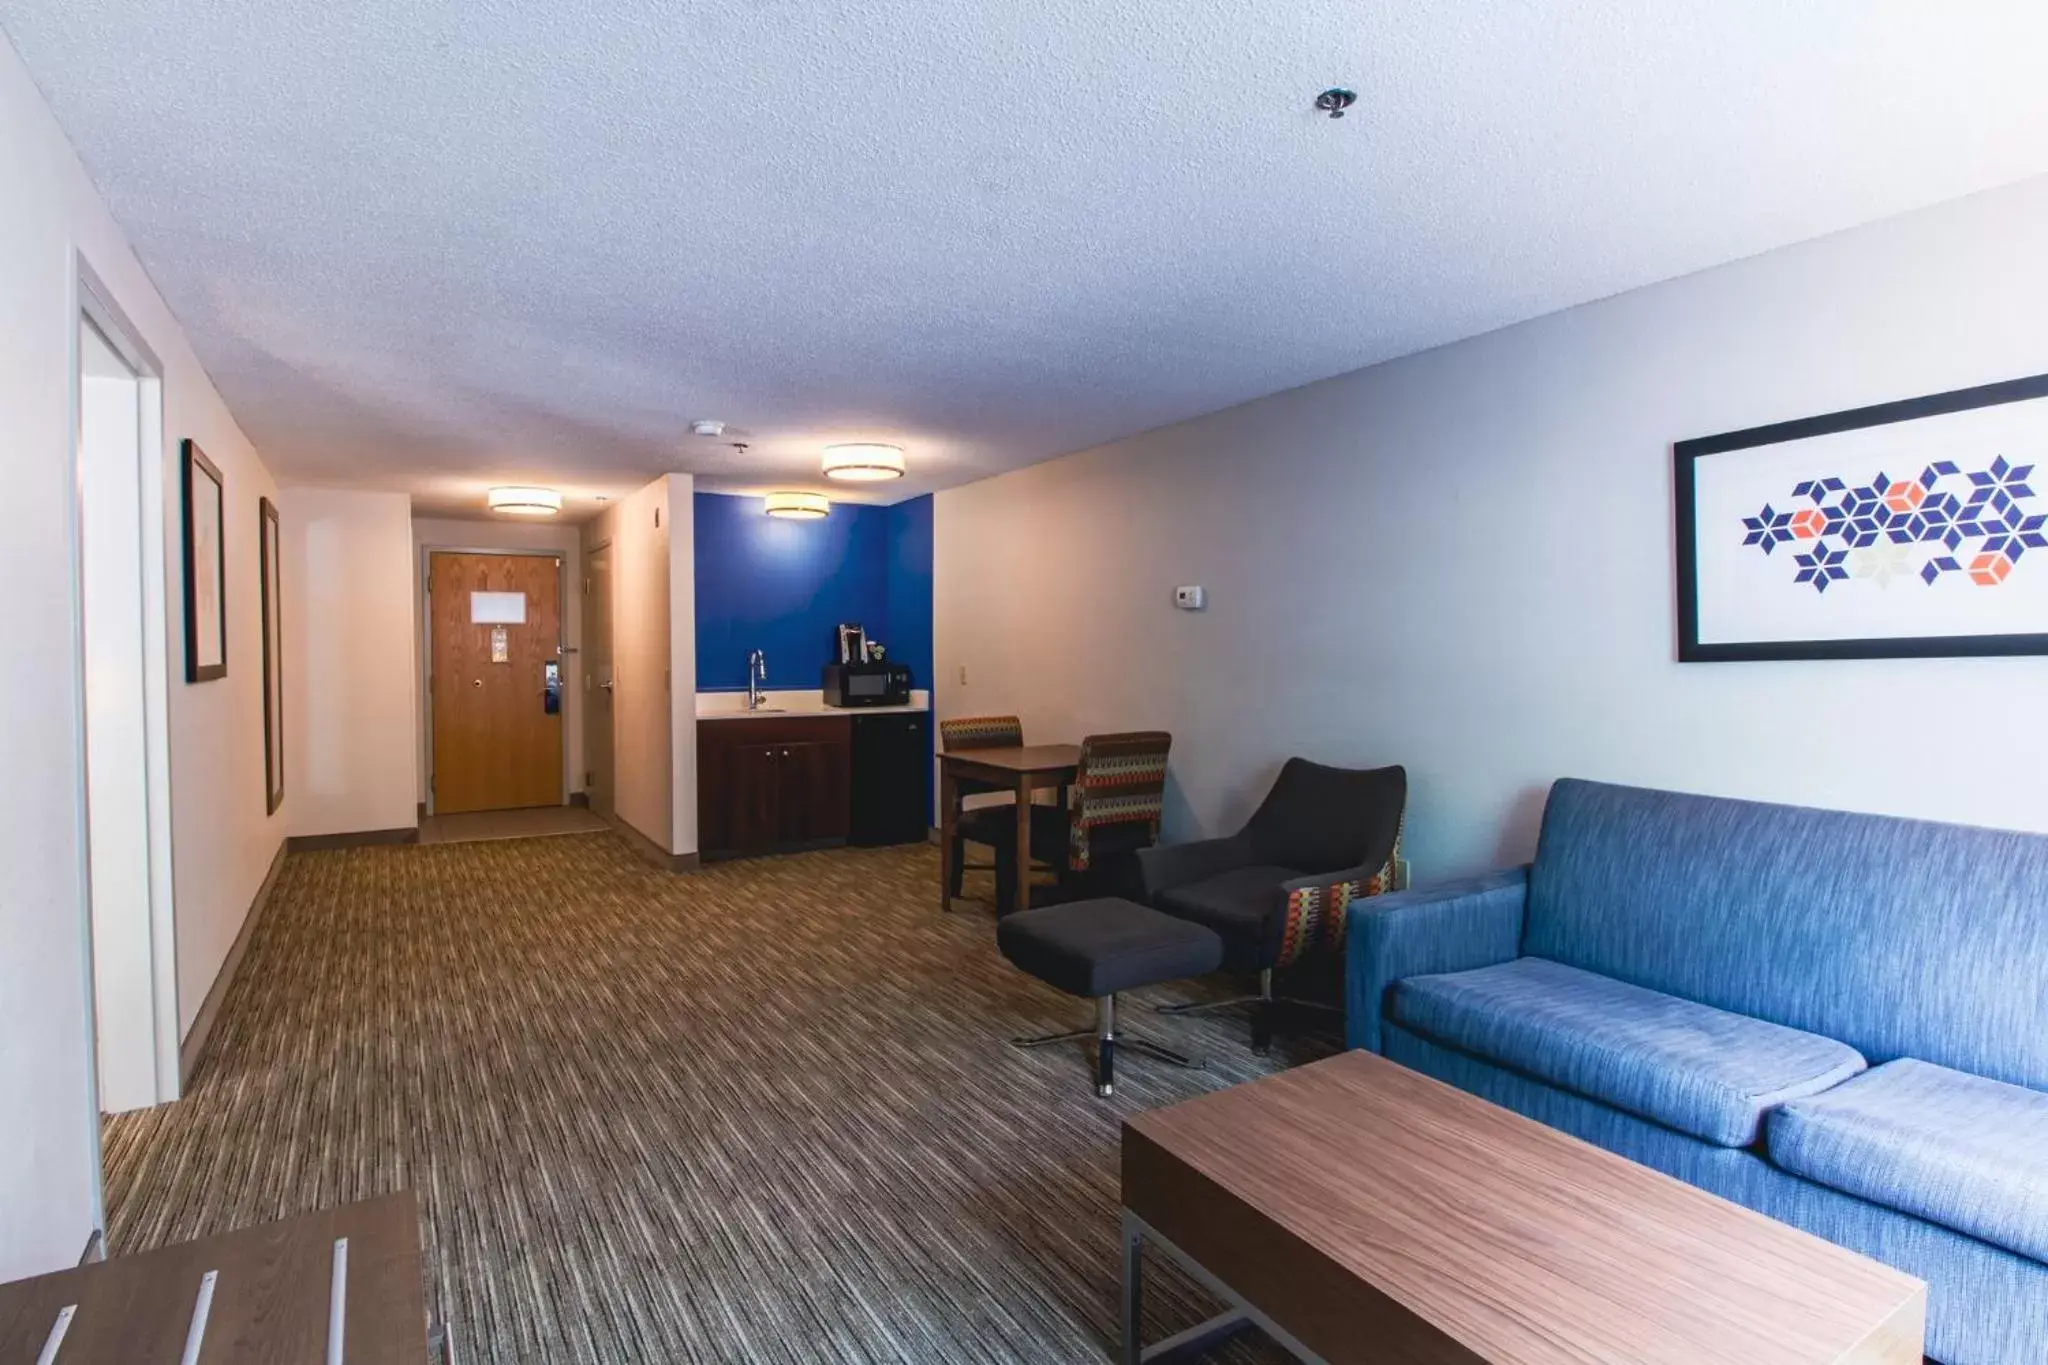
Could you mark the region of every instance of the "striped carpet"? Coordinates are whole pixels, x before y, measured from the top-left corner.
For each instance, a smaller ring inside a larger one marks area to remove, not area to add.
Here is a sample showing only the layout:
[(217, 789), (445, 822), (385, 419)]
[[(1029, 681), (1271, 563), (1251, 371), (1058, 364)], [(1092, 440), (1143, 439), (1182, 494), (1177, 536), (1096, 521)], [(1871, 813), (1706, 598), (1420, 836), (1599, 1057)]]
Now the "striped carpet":
[[(680, 877), (653, 871), (610, 835), (303, 853), (289, 856), (186, 1100), (105, 1124), (110, 1244), (120, 1254), (409, 1187), (423, 1202), (430, 1301), (453, 1322), (472, 1362), (1085, 1362), (1109, 1356), (1118, 1301), (1116, 1128), (1120, 1118), (1328, 1052), (1332, 1040), (1285, 1040), (1266, 1061), (1248, 1053), (1241, 1016), (1160, 1018), (1133, 1008), (1130, 1024), (1211, 1061), (1208, 1072), (1185, 1072), (1132, 1056), (1112, 1101), (1094, 1099), (1079, 1047), (1016, 1052), (1005, 1038), (1075, 1026), (1088, 1008), (1015, 972), (996, 954), (988, 912), (938, 913), (934, 849), (847, 850), (728, 864)], [(1215, 1307), (1156, 1265), (1147, 1300), (1157, 1335), (1192, 1323)], [(1253, 1340), (1216, 1353), (1219, 1361), (1279, 1361), (1276, 1349)], [(1187, 998), (1182, 986), (1131, 999)]]

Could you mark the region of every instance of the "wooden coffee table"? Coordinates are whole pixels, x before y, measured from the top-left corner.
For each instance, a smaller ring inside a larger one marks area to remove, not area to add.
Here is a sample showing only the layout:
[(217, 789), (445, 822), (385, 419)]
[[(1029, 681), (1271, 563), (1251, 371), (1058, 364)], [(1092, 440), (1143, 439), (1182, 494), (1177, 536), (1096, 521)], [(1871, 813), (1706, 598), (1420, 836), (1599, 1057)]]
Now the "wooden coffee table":
[[(1921, 1281), (1370, 1054), (1356, 1051), (1129, 1120), (1123, 1129), (1124, 1283), (1122, 1362), (1190, 1359), (1228, 1333), (1256, 1324), (1302, 1360), (1314, 1362), (1515, 1362), (1519, 1365), (1696, 1365), (1700, 1362), (1788, 1365), (1921, 1365), (1927, 1291)], [(1147, 1246), (1166, 1253), (1237, 1309), (1146, 1350), (1139, 1347), (1142, 1259)]]

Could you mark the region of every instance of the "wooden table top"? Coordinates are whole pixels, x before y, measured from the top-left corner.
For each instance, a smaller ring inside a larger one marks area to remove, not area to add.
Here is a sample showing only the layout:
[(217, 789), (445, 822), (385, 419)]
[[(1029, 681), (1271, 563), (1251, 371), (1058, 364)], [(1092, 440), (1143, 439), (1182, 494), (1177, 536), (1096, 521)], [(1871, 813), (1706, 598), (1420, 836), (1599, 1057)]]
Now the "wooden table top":
[(176, 1365), (181, 1359), (203, 1276), (217, 1271), (200, 1358), (204, 1365), (322, 1365), (326, 1360), (335, 1239), (348, 1238), (343, 1354), (348, 1365), (422, 1364), (428, 1352), (418, 1208), (413, 1194), (406, 1192), (0, 1286), (0, 1361), (36, 1361), (62, 1309), (77, 1306), (56, 1358), (61, 1365)]
[(1021, 774), (1041, 774), (1076, 768), (1080, 762), (1081, 746), (1072, 744), (1052, 744), (1015, 747), (980, 748), (941, 754), (942, 762), (950, 766), (988, 769)]
[(1920, 1365), (1926, 1290), (1920, 1281), (1366, 1052), (1355, 1051), (1126, 1121), (1123, 1146), (1124, 1205), (1332, 1365), (1354, 1362), (1516, 1362), (1520, 1365), (1690, 1365), (1711, 1360), (1760, 1365)]

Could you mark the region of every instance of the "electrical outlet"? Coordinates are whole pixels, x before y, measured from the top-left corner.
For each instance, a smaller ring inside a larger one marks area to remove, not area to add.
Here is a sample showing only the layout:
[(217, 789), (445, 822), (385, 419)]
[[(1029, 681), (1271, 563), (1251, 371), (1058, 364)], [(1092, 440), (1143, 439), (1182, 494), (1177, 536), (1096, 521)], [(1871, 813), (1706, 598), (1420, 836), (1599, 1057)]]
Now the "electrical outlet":
[(958, 680), (960, 685), (964, 686), (968, 684), (968, 667), (963, 663), (958, 670)]

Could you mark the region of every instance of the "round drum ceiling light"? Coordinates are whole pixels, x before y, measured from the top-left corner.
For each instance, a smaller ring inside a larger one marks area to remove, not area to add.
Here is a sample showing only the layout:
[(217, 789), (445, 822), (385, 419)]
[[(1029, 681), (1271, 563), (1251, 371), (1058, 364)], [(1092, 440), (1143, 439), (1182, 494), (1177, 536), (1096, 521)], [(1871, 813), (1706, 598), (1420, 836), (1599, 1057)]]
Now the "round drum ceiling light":
[(545, 517), (557, 515), (562, 507), (562, 495), (554, 490), (534, 487), (498, 487), (488, 490), (487, 500), (490, 511), (505, 515), (531, 517)]
[(854, 443), (833, 445), (825, 448), (822, 465), (823, 471), (828, 477), (850, 481), (878, 481), (902, 477), (906, 469), (904, 453), (900, 447), (885, 444)]
[(789, 519), (822, 519), (829, 514), (829, 502), (825, 495), (810, 492), (792, 491), (768, 493), (765, 498), (765, 511), (768, 516)]

